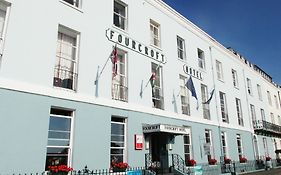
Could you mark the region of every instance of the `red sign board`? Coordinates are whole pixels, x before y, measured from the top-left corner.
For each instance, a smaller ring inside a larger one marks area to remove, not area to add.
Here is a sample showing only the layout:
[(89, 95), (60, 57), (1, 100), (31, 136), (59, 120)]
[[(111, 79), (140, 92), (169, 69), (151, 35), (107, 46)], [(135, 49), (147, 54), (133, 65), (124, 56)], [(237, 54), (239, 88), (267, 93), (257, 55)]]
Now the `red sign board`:
[(139, 135), (135, 134), (135, 150), (142, 150), (143, 148), (143, 135)]

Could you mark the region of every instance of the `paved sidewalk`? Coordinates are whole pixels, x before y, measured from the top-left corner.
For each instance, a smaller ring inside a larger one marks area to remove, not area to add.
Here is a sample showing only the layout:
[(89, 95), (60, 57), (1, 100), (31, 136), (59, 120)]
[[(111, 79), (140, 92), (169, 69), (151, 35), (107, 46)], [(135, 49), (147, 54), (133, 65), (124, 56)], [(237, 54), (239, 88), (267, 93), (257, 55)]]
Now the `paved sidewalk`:
[(273, 169), (266, 171), (266, 170), (258, 172), (248, 173), (243, 175), (281, 175), (281, 168), (277, 168), (279, 169)]

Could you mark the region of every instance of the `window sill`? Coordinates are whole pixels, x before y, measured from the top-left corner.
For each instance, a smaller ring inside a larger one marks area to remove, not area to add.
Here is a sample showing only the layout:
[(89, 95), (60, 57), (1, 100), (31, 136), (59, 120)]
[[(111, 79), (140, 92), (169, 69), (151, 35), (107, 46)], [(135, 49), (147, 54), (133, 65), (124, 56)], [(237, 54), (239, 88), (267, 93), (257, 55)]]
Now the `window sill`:
[(62, 88), (64, 87), (53, 86), (53, 88), (59, 90), (67, 92), (76, 93), (77, 91), (72, 89)]
[(161, 51), (163, 51), (162, 48), (153, 44), (150, 44), (150, 46), (157, 49)]
[(117, 30), (123, 33), (124, 34), (128, 35), (128, 33), (129, 35), (128, 30), (125, 30), (116, 26), (113, 24), (112, 27), (113, 28), (116, 30)]
[(217, 80), (223, 83), (225, 83), (223, 79), (219, 79)]
[(187, 63), (187, 59), (186, 58), (182, 59), (178, 57), (176, 58), (181, 62), (185, 63), (186, 64)]
[(199, 71), (206, 73), (206, 68), (203, 68), (199, 67)]
[(59, 2), (61, 2), (63, 4), (67, 5), (67, 6), (72, 8), (82, 13), (83, 13), (82, 9), (68, 3), (62, 0), (59, 0)]

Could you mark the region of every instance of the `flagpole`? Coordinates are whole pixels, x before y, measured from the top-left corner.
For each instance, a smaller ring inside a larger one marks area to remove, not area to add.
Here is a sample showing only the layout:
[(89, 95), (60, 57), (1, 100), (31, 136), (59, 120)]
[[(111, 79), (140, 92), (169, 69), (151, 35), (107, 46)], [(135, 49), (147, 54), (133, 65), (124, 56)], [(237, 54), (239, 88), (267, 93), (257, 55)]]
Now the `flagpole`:
[[(161, 63), (160, 62), (157, 66), (155, 71), (156, 71), (159, 69)], [(151, 75), (147, 83), (146, 84), (145, 89), (147, 87), (150, 81)], [(155, 72), (155, 73), (156, 73), (157, 72)]]
[[(143, 94), (144, 89), (145, 90), (148, 85), (150, 81), (150, 79), (152, 75), (151, 75), (145, 86), (142, 90), (141, 94)], [(160, 61), (156, 68), (156, 72), (159, 68), (161, 63)]]
[[(116, 50), (117, 44), (116, 42), (114, 48), (112, 51), (108, 57), (108, 58), (105, 63), (101, 71), (97, 77), (96, 82), (98, 81), (104, 70), (110, 58), (112, 58), (112, 54), (114, 50), (115, 48)], [(96, 84), (96, 83), (95, 82), (95, 84)]]

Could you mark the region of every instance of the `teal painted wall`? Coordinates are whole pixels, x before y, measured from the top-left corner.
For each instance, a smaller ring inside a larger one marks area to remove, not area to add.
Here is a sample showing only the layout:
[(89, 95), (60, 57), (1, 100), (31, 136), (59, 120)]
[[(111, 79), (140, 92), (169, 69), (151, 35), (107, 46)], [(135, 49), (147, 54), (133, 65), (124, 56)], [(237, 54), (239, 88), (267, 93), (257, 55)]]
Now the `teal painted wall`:
[[(134, 134), (142, 134), (142, 124), (154, 124), (159, 123), (191, 127), (192, 140), (194, 159), (199, 163), (207, 162), (207, 156), (203, 153), (204, 133), (205, 129), (212, 129), (212, 134), (215, 158), (219, 161), (221, 151), (220, 146), (219, 131), (217, 126), (213, 126), (153, 115), (101, 106), (85, 103), (70, 101), (43, 96), (0, 89), (1, 98), (0, 105), (0, 137), (1, 141), (0, 146), (0, 173), (44, 172), (49, 120), (50, 107), (61, 107), (75, 110), (74, 119), (73, 152), (72, 159), (73, 169), (83, 169), (86, 164), (91, 169), (98, 169), (109, 168), (110, 156), (110, 137), (111, 127), (110, 123), (112, 115), (127, 117), (127, 151), (129, 165), (133, 167), (145, 165), (145, 154), (150, 150), (135, 150), (134, 145)], [(221, 130), (227, 132), (230, 159), (238, 160), (236, 138), (236, 133), (240, 133), (242, 137), (244, 148), (244, 152), (248, 159), (253, 159), (253, 154), (251, 134), (247, 132), (243, 132), (239, 130), (228, 129), (222, 128)], [(168, 152), (181, 155), (184, 159), (183, 136), (176, 136), (174, 140), (173, 149)]]

